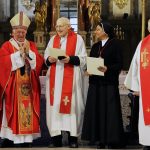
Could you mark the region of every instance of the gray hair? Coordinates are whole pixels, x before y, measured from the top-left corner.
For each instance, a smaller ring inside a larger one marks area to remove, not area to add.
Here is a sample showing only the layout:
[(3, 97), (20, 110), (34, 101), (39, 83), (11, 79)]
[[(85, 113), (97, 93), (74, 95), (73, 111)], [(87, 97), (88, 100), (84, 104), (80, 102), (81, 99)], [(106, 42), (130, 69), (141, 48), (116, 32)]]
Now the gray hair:
[(56, 24), (58, 24), (69, 25), (70, 27), (71, 23), (70, 25), (70, 20), (69, 19), (65, 17), (60, 17), (62, 18), (58, 18)]

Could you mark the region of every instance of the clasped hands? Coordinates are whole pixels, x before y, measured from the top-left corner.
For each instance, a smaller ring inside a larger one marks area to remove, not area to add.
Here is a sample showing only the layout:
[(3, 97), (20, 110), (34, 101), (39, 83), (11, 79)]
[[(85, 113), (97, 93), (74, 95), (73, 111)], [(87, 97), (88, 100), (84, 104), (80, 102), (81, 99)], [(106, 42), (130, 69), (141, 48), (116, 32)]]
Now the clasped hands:
[(139, 91), (134, 91), (133, 94), (135, 96), (139, 96), (140, 92), (139, 94)]
[(28, 61), (29, 57), (28, 59), (29, 53), (30, 45), (28, 41), (27, 41), (22, 45), (23, 44), (19, 44), (20, 52), (21, 57), (25, 60), (26, 58)]
[[(69, 56), (65, 56), (66, 58), (59, 60), (61, 63), (69, 63), (70, 59), (70, 57)], [(54, 63), (57, 62), (58, 59), (57, 59), (53, 57), (49, 56), (48, 59), (48, 60), (50, 63)]]

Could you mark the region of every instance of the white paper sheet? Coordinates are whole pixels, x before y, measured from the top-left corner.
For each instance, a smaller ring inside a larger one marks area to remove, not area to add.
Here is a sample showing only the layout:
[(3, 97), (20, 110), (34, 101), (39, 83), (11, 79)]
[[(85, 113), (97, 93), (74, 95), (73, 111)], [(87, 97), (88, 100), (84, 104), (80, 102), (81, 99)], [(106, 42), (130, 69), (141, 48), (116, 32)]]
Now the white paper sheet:
[(99, 67), (101, 66), (104, 67), (104, 59), (100, 58), (91, 57), (87, 57), (87, 71), (89, 74), (96, 75), (104, 76), (104, 72), (99, 71), (98, 68)]
[(56, 48), (50, 48), (48, 49), (49, 51), (49, 56), (53, 57), (57, 59), (59, 55), (60, 56), (66, 56), (65, 50), (60, 49)]

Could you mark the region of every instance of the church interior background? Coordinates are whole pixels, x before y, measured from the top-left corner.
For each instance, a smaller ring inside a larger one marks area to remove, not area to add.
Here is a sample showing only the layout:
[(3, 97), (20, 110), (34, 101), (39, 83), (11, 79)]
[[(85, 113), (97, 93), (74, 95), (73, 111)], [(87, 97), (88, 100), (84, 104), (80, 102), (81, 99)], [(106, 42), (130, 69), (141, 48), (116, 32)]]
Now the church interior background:
[[(30, 26), (28, 30), (27, 39), (31, 40), (36, 42), (39, 52), (43, 54), (46, 46), (51, 36), (55, 34), (55, 24), (58, 17), (64, 16), (70, 18), (71, 25), (74, 31), (82, 35), (86, 45), (87, 51), (89, 53), (91, 46), (96, 40), (94, 33), (94, 28), (97, 21), (102, 20), (106, 20), (110, 22), (114, 27), (115, 32), (118, 39), (119, 39), (122, 46), (123, 58), (123, 70), (120, 76), (120, 90), (124, 128), (127, 134), (129, 134), (130, 141), (129, 144), (136, 144), (138, 138), (137, 127), (137, 118), (138, 100), (136, 103), (131, 100), (132, 98), (128, 95), (129, 91), (123, 86), (123, 82), (130, 65), (131, 60), (135, 51), (136, 47), (139, 42), (144, 36), (148, 34), (147, 27), (147, 21), (150, 17), (150, 13), (148, 8), (150, 7), (150, 0), (0, 0), (0, 45), (2, 45), (4, 41), (9, 40), (11, 36), (11, 27), (9, 21), (14, 15), (20, 11), (24, 11), (32, 21)], [(41, 142), (46, 145), (46, 141), (50, 138), (47, 132), (45, 121), (45, 104), (42, 100), (41, 109), (41, 114), (42, 118), (41, 123), (42, 135)], [(131, 138), (130, 135), (131, 131), (133, 133)], [(44, 99), (44, 95), (40, 96)], [(134, 105), (134, 109), (130, 108)], [(35, 144), (39, 144), (38, 140)], [(44, 87), (44, 83), (41, 83)]]

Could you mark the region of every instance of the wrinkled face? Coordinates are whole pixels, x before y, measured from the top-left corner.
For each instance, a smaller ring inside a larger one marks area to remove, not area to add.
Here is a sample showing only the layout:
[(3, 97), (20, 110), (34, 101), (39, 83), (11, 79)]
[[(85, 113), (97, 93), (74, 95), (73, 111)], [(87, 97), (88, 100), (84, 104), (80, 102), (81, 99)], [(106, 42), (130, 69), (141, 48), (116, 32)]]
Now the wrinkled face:
[(20, 42), (24, 42), (26, 36), (27, 30), (25, 29), (20, 29), (22, 28), (18, 29), (20, 28), (16, 29), (13, 29), (13, 33), (12, 34), (15, 40), (16, 40)]
[(104, 32), (104, 31), (102, 27), (98, 25), (95, 30), (96, 37), (99, 39), (102, 39), (108, 35)]
[(56, 27), (55, 25), (56, 31), (60, 37), (62, 37), (66, 36), (70, 28), (70, 25), (60, 22), (57, 22)]
[(150, 33), (150, 18), (148, 21), (148, 30)]

